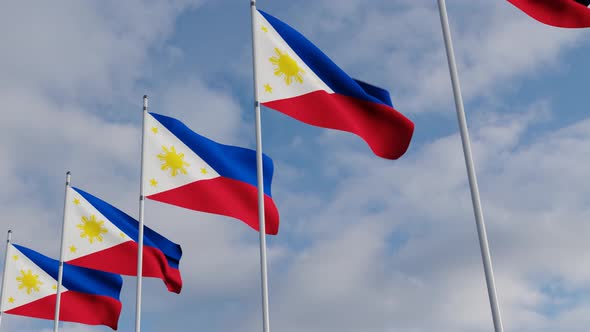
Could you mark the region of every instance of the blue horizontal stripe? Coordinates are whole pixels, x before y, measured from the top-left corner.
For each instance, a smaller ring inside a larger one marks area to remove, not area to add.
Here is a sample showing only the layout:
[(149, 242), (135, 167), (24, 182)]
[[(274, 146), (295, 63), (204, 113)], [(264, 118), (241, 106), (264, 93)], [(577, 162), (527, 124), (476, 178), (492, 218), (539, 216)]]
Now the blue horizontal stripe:
[[(121, 275), (74, 266), (65, 263), (63, 273), (63, 286), (72, 291), (89, 294), (105, 296), (119, 300), (119, 297), (123, 281)], [(13, 245), (34, 263), (56, 280), (58, 279), (58, 270), (59, 262), (28, 248), (18, 245)]]
[(318, 48), (301, 34), (287, 24), (260, 10), (259, 11), (293, 50), (322, 81), (327, 85), (336, 93), (347, 96), (360, 99), (383, 104), (393, 107), (389, 94), (386, 90), (371, 85), (354, 79), (349, 76)]
[[(177, 119), (154, 113), (149, 113), (202, 159), (208, 164), (221, 176), (244, 182), (256, 187), (257, 183), (256, 160), (256, 151), (240, 147), (220, 144), (196, 133), (189, 128)], [(265, 194), (271, 197), (271, 183), (274, 169), (273, 162), (271, 158), (263, 154), (263, 172), (264, 190)]]
[[(118, 228), (136, 242), (138, 241), (139, 233), (139, 222), (122, 211), (102, 200), (78, 188), (72, 188), (83, 197), (94, 207)], [(164, 253), (170, 267), (178, 269), (182, 253), (180, 245), (174, 243), (148, 227), (144, 225), (144, 245), (158, 249)]]

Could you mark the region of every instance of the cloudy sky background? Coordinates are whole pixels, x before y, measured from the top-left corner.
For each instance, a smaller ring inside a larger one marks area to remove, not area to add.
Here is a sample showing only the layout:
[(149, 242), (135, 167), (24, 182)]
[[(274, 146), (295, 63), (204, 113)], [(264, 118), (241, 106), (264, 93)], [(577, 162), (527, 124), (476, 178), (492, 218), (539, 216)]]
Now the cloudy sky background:
[[(263, 110), (263, 151), (275, 160), (273, 195), (282, 217), (279, 236), (269, 238), (270, 329), (285, 332), (384, 332), (476, 332), (493, 330), (451, 90), (436, 1), (376, 0), (369, 6), (362, 0), (260, 1), (257, 5), (303, 32), (350, 75), (390, 89), (395, 107), (414, 121), (417, 129), (408, 153), (396, 162), (375, 157), (363, 141), (353, 135), (306, 126), (272, 110)], [(141, 97), (150, 95), (150, 110), (177, 117), (198, 132), (220, 142), (254, 148), (249, 2), (245, 0), (183, 0), (73, 1), (21, 1), (0, 3), (0, 156), (0, 218), (5, 230), (14, 230), (14, 242), (58, 258), (65, 172), (71, 170), (73, 184), (106, 200), (136, 217), (138, 209)], [(590, 231), (590, 184), (587, 171), (590, 160), (590, 119), (587, 114), (590, 38), (587, 30), (559, 30), (535, 22), (504, 1), (449, 0), (448, 7), (486, 220), (505, 330), (513, 332), (585, 332), (590, 322), (590, 270), (588, 250)], [(261, 331), (258, 234), (238, 221), (147, 201), (145, 223), (184, 247), (181, 268), (185, 285), (181, 295), (169, 294), (159, 279), (144, 279), (143, 331)], [(135, 278), (124, 277), (120, 331), (132, 331), (134, 320)], [(2, 331), (51, 331), (52, 322), (8, 315), (3, 317)], [(105, 328), (65, 323), (62, 331), (109, 331)]]

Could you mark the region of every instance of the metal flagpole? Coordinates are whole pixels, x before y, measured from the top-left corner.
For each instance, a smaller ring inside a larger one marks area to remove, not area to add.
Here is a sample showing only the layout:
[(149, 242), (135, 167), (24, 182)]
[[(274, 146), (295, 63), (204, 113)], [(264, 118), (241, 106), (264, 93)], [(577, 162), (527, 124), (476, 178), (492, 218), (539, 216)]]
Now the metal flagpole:
[(256, 18), (256, 0), (250, 0), (251, 14), (252, 44), (253, 77), (254, 89), (255, 122), (256, 140), (256, 153), (257, 175), (258, 199), (259, 232), (260, 252), (261, 279), (263, 314), (263, 332), (270, 332), (269, 321), (268, 296), (267, 268), (266, 247), (266, 239), (264, 207), (263, 167), (262, 150), (261, 116), (260, 111), (260, 105), (258, 99), (258, 87), (256, 61), (256, 49), (257, 43), (255, 22)]
[(4, 298), (5, 293), (6, 277), (6, 270), (8, 258), (8, 251), (11, 240), (12, 231), (8, 230), (6, 246), (5, 255), (4, 265), (4, 269), (2, 283), (0, 290), (0, 327), (1, 325), (3, 313), (3, 306), (2, 306)]
[(148, 103), (148, 99), (147, 95), (143, 95), (143, 109), (142, 130), (141, 153), (140, 187), (140, 194), (139, 201), (140, 205), (139, 212), (139, 225), (138, 244), (137, 267), (137, 281), (136, 304), (136, 315), (135, 332), (140, 332), (141, 328), (141, 304), (142, 282), (143, 249), (144, 225), (144, 207), (145, 201), (143, 184), (144, 186), (144, 164), (145, 160), (144, 155), (144, 146), (146, 139), (145, 122), (147, 114)]
[(61, 288), (63, 277), (63, 268), (64, 246), (65, 220), (66, 218), (66, 209), (69, 199), (69, 190), (71, 178), (71, 173), (68, 171), (66, 175), (65, 194), (62, 227), (60, 254), (58, 274), (57, 292), (56, 299), (55, 309), (54, 324), (54, 332), (58, 332), (59, 318), (60, 310), (61, 292)]
[(460, 86), (452, 43), (446, 7), (445, 0), (438, 0), (438, 4), (443, 34), (454, 96), (465, 161), (469, 180), (471, 195), (482, 258), (486, 280), (494, 327), (496, 332), (503, 332), (503, 328), (496, 291), (490, 252), (482, 210), (480, 198), (472, 155), (471, 147), (464, 109)]

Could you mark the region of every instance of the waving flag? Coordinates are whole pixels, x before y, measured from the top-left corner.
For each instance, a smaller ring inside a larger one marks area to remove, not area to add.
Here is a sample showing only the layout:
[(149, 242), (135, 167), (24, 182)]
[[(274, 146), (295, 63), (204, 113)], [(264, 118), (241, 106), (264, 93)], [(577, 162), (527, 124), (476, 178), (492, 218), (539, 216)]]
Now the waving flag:
[[(144, 172), (147, 183), (143, 184), (146, 198), (194, 210), (234, 217), (244, 222), (255, 230), (259, 230), (257, 192), (256, 151), (239, 147), (220, 144), (195, 133), (182, 123), (176, 119), (153, 113), (147, 113), (144, 125), (147, 136), (144, 146), (146, 159)], [(271, 184), (273, 172), (273, 163), (269, 157), (263, 156), (265, 224), (267, 234), (278, 234), (279, 214), (271, 195)]]
[[(8, 249), (5, 276), (5, 289), (2, 300), (2, 313), (54, 320), (59, 262), (27, 248), (17, 245), (9, 244)], [(116, 331), (121, 308), (119, 297), (123, 279), (118, 275), (64, 264), (61, 292), (60, 320), (91, 325), (107, 325)]]
[[(80, 189), (69, 187), (71, 201), (66, 202), (66, 208), (64, 241), (65, 251), (64, 261), (70, 264), (124, 275), (137, 276), (138, 228), (138, 221), (111, 205)], [(143, 270), (142, 275), (146, 277), (155, 277), (163, 280), (171, 292), (180, 293), (182, 284), (179, 268), (179, 264), (182, 253), (180, 246), (174, 243), (147, 227), (144, 227)]]
[(568, 28), (583, 28), (590, 27), (590, 10), (588, 7), (590, 4), (590, 0), (507, 0), (512, 4), (533, 18), (543, 23), (557, 27)]
[(389, 159), (396, 159), (403, 155), (409, 146), (415, 125), (410, 120), (394, 109), (388, 91), (351, 78), (337, 66), (314, 45), (298, 32), (280, 20), (262, 11), (257, 11), (254, 24), (257, 38), (255, 53), (259, 94), (259, 100), (262, 105), (276, 110), (311, 125), (350, 132), (362, 137), (377, 156)]

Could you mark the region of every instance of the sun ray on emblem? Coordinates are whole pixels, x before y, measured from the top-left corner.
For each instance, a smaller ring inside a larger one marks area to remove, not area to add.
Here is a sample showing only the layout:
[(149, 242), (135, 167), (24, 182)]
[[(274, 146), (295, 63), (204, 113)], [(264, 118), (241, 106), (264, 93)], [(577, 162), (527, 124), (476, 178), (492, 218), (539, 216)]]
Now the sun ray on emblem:
[(295, 79), (299, 84), (303, 83), (303, 78), (304, 70), (298, 65), (297, 61), (287, 54), (287, 52), (284, 52), (277, 48), (275, 48), (276, 55), (268, 59), (275, 66), (274, 71), (275, 76), (283, 77), (286, 84), (291, 85)]
[(177, 176), (179, 173), (186, 174), (188, 173), (185, 167), (191, 165), (184, 161), (184, 153), (177, 153), (174, 146), (170, 146), (169, 148), (162, 146), (163, 153), (156, 155), (162, 163), (161, 168), (162, 171), (170, 170), (170, 175), (173, 177)]
[(24, 289), (29, 296), (33, 291), (38, 292), (40, 291), (40, 286), (44, 284), (39, 280), (39, 275), (35, 274), (34, 275), (30, 269), (28, 271), (20, 270), (21, 275), (16, 278), (17, 282), (19, 283), (18, 288), (20, 290)]
[(103, 238), (102, 234), (104, 234), (108, 232), (106, 228), (103, 225), (105, 221), (97, 220), (95, 214), (88, 217), (82, 215), (82, 223), (76, 225), (78, 229), (79, 227), (80, 231), (80, 238), (87, 238), (90, 244), (94, 244), (94, 241), (102, 242)]

